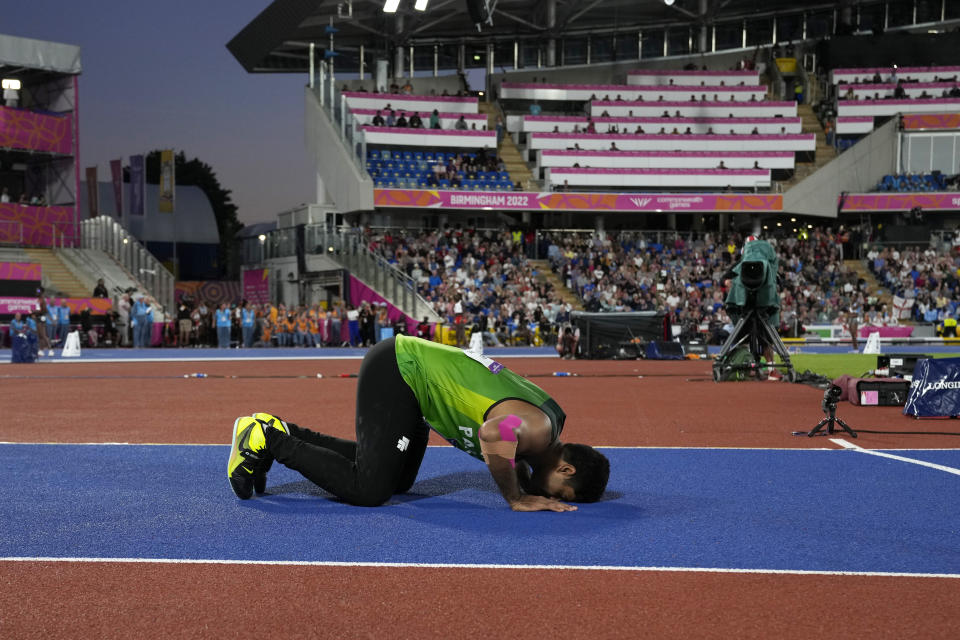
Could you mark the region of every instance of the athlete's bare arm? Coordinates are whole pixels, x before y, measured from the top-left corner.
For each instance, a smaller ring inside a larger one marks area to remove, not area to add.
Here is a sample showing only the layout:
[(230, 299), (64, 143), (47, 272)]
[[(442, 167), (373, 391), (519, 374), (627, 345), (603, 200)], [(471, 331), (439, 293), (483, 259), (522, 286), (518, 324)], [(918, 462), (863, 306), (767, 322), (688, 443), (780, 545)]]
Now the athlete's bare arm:
[(551, 441), (551, 426), (548, 417), (542, 411), (522, 401), (507, 401), (495, 407), (481, 427), (478, 433), (484, 458), (498, 487), (512, 509), (516, 511), (535, 511), (539, 510), (564, 511), (576, 510), (575, 506), (567, 504), (553, 498), (527, 494), (522, 491), (518, 474), (524, 474), (516, 470), (517, 459), (528, 455), (535, 456), (548, 448)]

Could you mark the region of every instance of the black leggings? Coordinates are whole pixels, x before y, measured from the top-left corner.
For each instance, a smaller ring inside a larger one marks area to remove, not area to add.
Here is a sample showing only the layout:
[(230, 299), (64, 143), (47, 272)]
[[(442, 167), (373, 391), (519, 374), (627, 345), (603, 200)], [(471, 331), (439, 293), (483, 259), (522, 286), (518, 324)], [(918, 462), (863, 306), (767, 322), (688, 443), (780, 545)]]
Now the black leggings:
[(275, 459), (286, 466), (299, 472), (310, 481), (347, 502), (358, 506), (375, 506), (385, 503), (393, 494), (406, 492), (413, 485), (423, 458), (430, 432), (416, 398), (400, 374), (395, 355), (395, 338), (380, 342), (369, 350), (362, 362), (358, 377), (356, 420), (356, 442), (333, 437), (288, 423), (291, 432), (289, 436), (273, 429), (268, 430), (268, 448)]

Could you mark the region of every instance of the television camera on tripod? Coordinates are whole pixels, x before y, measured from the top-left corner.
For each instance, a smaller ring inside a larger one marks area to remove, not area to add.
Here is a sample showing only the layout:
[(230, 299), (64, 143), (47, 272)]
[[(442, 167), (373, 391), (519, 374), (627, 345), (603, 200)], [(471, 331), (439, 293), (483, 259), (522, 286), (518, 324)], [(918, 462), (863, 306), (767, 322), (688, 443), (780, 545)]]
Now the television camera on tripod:
[[(779, 323), (779, 298), (777, 288), (777, 257), (770, 243), (749, 236), (744, 244), (741, 261), (732, 267), (728, 275), (733, 276), (725, 304), (726, 311), (735, 324), (734, 329), (724, 343), (713, 364), (713, 377), (716, 382), (728, 380), (737, 375), (753, 375), (760, 378), (765, 369), (784, 371), (787, 381), (794, 382), (796, 377), (788, 352), (777, 331)], [(773, 353), (780, 357), (781, 363), (773, 362)], [(766, 364), (761, 364), (762, 356), (766, 356)]]

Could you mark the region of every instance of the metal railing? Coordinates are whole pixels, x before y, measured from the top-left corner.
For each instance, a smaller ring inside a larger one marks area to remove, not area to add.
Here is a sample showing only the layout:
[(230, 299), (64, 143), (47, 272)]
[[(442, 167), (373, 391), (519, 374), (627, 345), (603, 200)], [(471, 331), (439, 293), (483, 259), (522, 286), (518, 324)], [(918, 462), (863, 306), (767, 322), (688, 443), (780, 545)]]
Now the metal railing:
[(354, 115), (347, 105), (346, 98), (340, 89), (336, 87), (336, 77), (332, 74), (333, 66), (321, 61), (317, 67), (316, 76), (312, 80), (311, 87), (318, 99), (322, 110), (330, 119), (333, 124), (339, 139), (348, 151), (350, 156), (362, 175), (367, 175), (365, 166), (366, 152), (366, 142), (364, 133)]
[(389, 301), (417, 320), (426, 317), (429, 322), (437, 322), (443, 319), (424, 298), (417, 293), (417, 284), (412, 278), (395, 267), (384, 258), (370, 251), (361, 237), (354, 234), (340, 236), (343, 242), (339, 255), (334, 256), (356, 276), (365, 282)]
[[(416, 282), (382, 257), (370, 251), (365, 241), (356, 230), (333, 230), (323, 224), (307, 224), (304, 229), (304, 250), (307, 255), (326, 255), (343, 266), (389, 301), (409, 315), (419, 320), (426, 316), (432, 323), (441, 320), (428, 301), (418, 294)], [(296, 228), (285, 228), (268, 232), (262, 245), (264, 260), (287, 257), (296, 255)]]
[(138, 240), (124, 229), (114, 219), (104, 216), (99, 216), (92, 219), (82, 221), (80, 225), (82, 247), (102, 250), (114, 258), (120, 265), (126, 269), (135, 281), (142, 284), (146, 291), (150, 295), (170, 313), (174, 307), (174, 276)]

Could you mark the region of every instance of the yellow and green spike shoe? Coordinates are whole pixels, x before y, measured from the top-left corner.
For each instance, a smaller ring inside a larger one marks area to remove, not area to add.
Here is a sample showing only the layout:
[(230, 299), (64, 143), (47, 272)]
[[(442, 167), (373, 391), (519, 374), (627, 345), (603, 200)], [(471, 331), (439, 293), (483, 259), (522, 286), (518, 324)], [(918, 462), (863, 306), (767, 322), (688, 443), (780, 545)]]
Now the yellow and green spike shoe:
[(243, 416), (236, 420), (233, 429), (231, 450), (227, 468), (229, 481), (233, 491), (240, 499), (248, 499), (253, 495), (254, 483), (254, 473), (256, 466), (264, 456), (270, 456), (266, 449), (266, 441), (264, 431), (265, 425), (255, 418)]
[[(264, 494), (266, 485), (266, 476), (273, 464), (273, 457), (268, 454), (254, 467), (253, 483), (254, 491), (258, 494)], [(269, 426), (280, 430), (289, 435), (289, 429), (283, 420), (269, 413), (256, 413), (251, 416), (263, 422)]]

